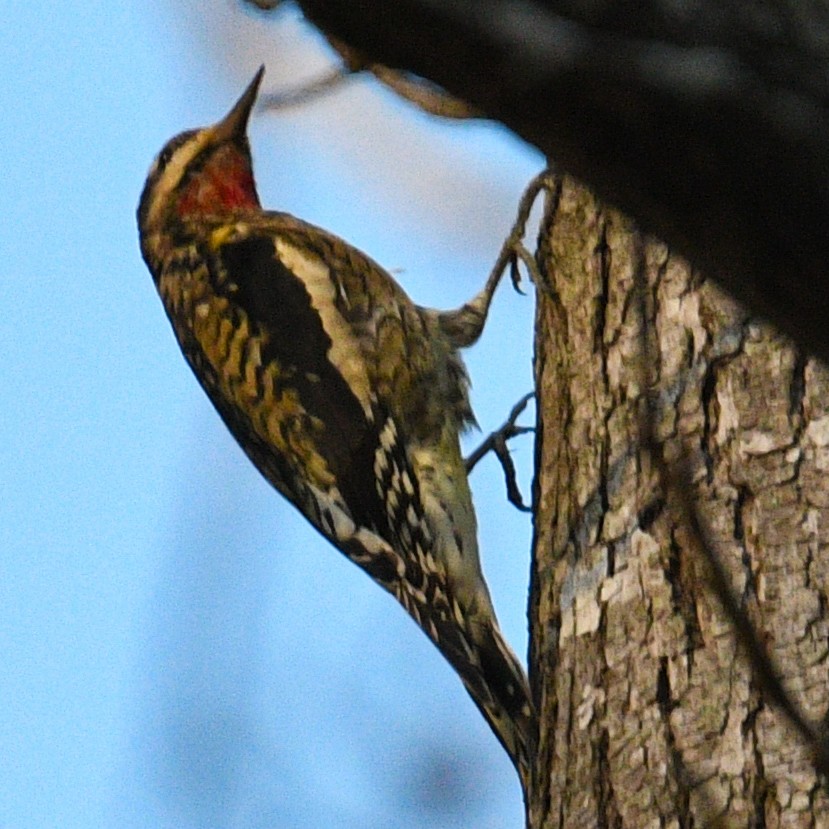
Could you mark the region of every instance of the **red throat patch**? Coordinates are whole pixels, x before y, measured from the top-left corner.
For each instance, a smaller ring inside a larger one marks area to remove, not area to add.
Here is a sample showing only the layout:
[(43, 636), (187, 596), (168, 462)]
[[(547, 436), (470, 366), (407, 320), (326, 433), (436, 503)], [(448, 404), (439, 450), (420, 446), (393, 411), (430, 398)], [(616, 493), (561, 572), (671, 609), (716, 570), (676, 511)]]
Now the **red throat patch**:
[(209, 215), (220, 215), (248, 208), (258, 209), (260, 205), (250, 164), (248, 157), (234, 146), (224, 146), (217, 150), (207, 161), (203, 168), (192, 176), (185, 186), (177, 205), (177, 213), (182, 218)]

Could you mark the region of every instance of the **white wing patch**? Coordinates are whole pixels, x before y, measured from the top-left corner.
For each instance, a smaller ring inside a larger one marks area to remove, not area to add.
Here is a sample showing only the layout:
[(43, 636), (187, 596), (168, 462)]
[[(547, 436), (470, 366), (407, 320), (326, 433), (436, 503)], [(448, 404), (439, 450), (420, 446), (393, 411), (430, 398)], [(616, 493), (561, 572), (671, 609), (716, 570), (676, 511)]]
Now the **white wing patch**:
[(279, 237), (275, 243), (276, 254), (286, 267), (300, 279), (305, 286), (314, 307), (319, 314), (324, 328), (332, 343), (327, 357), (343, 377), (359, 401), (368, 419), (372, 419), (371, 390), (359, 342), (352, 332), (351, 327), (339, 312), (335, 303), (338, 289), (338, 281), (332, 277), (330, 269), (320, 259), (311, 257), (308, 253), (292, 245)]

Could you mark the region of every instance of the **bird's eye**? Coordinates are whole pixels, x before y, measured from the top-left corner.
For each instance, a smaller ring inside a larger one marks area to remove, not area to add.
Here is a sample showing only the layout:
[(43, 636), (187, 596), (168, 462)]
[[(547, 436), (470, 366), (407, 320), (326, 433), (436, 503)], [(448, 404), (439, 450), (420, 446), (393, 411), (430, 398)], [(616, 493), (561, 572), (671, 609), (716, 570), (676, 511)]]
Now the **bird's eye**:
[(162, 149), (157, 158), (156, 167), (159, 170), (164, 169), (167, 165), (175, 149), (175, 147), (169, 144)]
[(177, 150), (191, 138), (196, 132), (194, 129), (180, 134), (172, 139), (166, 144), (157, 157), (154, 167), (156, 174), (164, 170)]

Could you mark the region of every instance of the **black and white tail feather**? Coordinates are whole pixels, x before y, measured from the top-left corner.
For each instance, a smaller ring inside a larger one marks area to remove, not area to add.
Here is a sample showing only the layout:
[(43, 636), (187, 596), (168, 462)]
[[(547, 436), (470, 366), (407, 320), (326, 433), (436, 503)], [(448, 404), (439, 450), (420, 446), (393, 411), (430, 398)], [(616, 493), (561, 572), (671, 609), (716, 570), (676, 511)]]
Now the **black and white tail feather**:
[[(420, 498), (419, 486), (401, 444), (384, 440), (378, 445), (376, 466), (385, 474), (378, 478), (377, 492), (387, 505), (390, 524), (397, 528), (394, 547), (374, 529), (356, 525), (337, 492), (324, 492), (312, 487), (309, 492), (315, 503), (314, 511), (318, 516), (317, 528), (345, 554), (395, 597), (454, 667), (474, 701), (513, 761), (525, 788), (528, 780), (530, 759), (534, 738), (534, 717), (524, 671), (490, 615), (470, 614), (453, 594), (451, 581), (434, 552), (434, 543)], [(396, 434), (393, 421), (389, 420), (381, 434)]]

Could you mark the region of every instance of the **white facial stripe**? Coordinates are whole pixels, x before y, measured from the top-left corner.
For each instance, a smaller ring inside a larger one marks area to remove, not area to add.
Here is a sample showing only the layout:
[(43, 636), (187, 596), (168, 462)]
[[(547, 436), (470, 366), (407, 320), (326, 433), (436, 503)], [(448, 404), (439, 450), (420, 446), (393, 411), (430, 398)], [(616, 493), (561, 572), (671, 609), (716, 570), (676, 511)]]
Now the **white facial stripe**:
[[(199, 131), (175, 151), (152, 191), (152, 199), (148, 213), (147, 225), (152, 227), (155, 222), (161, 218), (159, 214), (162, 206), (166, 203), (171, 193), (178, 187), (186, 169), (193, 160), (209, 143), (212, 132), (208, 129)], [(158, 159), (153, 164), (153, 168), (157, 167)], [(150, 169), (151, 177), (155, 169)]]
[(278, 237), (275, 246), (277, 256), (304, 284), (314, 307), (320, 315), (324, 329), (332, 341), (327, 357), (344, 378), (360, 402), (367, 416), (371, 415), (370, 386), (360, 346), (349, 325), (337, 309), (335, 302), (337, 287), (328, 267), (321, 261)]

